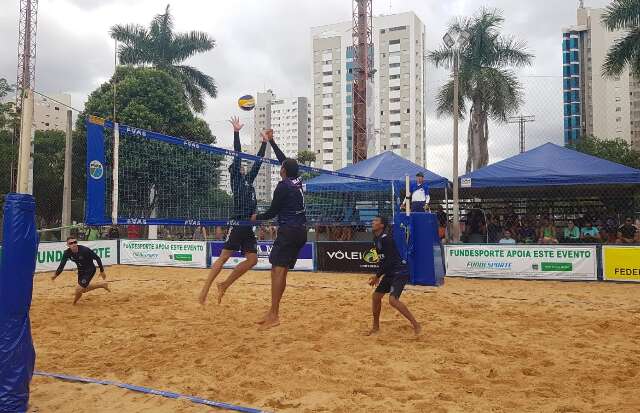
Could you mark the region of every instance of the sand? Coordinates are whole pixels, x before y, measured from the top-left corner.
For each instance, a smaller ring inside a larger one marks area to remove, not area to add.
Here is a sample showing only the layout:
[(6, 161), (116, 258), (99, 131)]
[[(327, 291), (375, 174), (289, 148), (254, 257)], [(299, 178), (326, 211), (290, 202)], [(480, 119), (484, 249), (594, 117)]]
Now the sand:
[[(84, 296), (76, 307), (71, 305), (75, 275), (66, 271), (54, 284), (45, 273), (37, 275), (31, 312), (38, 370), (113, 380), (274, 411), (303, 412), (638, 412), (640, 403), (640, 285), (449, 279), (441, 289), (412, 287), (401, 297), (424, 326), (424, 334), (416, 340), (409, 324), (384, 301), (380, 334), (374, 337), (363, 336), (370, 326), (370, 290), (363, 275), (291, 273), (281, 309), (281, 326), (262, 333), (253, 322), (267, 310), (269, 294), (269, 275), (265, 272), (250, 272), (229, 290), (222, 305), (216, 305), (213, 290), (205, 308), (195, 302), (207, 270), (117, 266), (107, 269), (113, 293), (97, 290)], [(215, 409), (186, 402), (129, 392), (114, 387), (75, 384), (42, 378), (33, 378), (32, 412), (203, 412)]]

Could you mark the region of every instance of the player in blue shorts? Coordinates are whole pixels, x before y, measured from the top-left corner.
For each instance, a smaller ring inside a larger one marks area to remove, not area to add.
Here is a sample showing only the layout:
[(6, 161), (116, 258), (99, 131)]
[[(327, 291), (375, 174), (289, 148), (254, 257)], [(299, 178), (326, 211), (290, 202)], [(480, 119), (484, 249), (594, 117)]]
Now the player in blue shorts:
[[(220, 303), (227, 289), (239, 278), (257, 264), (257, 241), (252, 225), (238, 225), (230, 228), (220, 256), (213, 264), (208, 277), (200, 293), (199, 302), (204, 305), (210, 288), (213, 282), (222, 270), (223, 266), (235, 251), (241, 251), (246, 259), (237, 265), (226, 280), (217, 284), (218, 296), (218, 303)], [(253, 184), (259, 172), (262, 163), (261, 159), (255, 162), (249, 172), (245, 173), (241, 166), (241, 161), (239, 157), (235, 157), (229, 168), (231, 185), (233, 196), (233, 214), (231, 219), (239, 221), (249, 221), (256, 210), (257, 204), (256, 192)], [(241, 145), (239, 132), (244, 125), (234, 116), (230, 121), (234, 130), (234, 148), (235, 152), (241, 152)], [(266, 133), (262, 133), (263, 140), (257, 156), (263, 158), (266, 150)]]
[(68, 249), (64, 251), (60, 264), (52, 278), (53, 281), (61, 274), (68, 260), (72, 261), (76, 264), (78, 272), (78, 285), (76, 288), (73, 305), (75, 305), (83, 294), (95, 289), (101, 288), (110, 291), (107, 282), (101, 282), (90, 285), (92, 279), (96, 272), (96, 268), (94, 261), (99, 265), (101, 278), (106, 279), (106, 275), (100, 257), (94, 251), (87, 247), (80, 245), (75, 237), (68, 237), (66, 241)]
[(307, 241), (306, 217), (302, 180), (299, 176), (299, 166), (296, 160), (287, 158), (273, 140), (272, 131), (268, 130), (268, 138), (276, 156), (281, 164), (280, 175), (282, 179), (275, 188), (271, 205), (265, 213), (252, 216), (252, 220), (267, 220), (277, 217), (278, 225), (278, 231), (268, 260), (272, 263), (271, 277), (271, 307), (262, 320), (258, 322), (264, 329), (279, 326), (279, 305), (286, 287), (286, 279), (289, 269), (293, 269), (300, 251)]
[(370, 336), (379, 332), (379, 321), (382, 303), (382, 299), (388, 292), (390, 305), (400, 312), (412, 324), (415, 334), (419, 335), (421, 331), (421, 327), (405, 304), (400, 301), (400, 296), (406, 284), (409, 280), (409, 270), (407, 264), (401, 257), (391, 235), (387, 233), (387, 220), (381, 216), (376, 216), (372, 221), (371, 225), (374, 235), (375, 248), (379, 259), (379, 268), (375, 276), (370, 277), (369, 284), (376, 287), (375, 291), (372, 296), (373, 326), (369, 333)]

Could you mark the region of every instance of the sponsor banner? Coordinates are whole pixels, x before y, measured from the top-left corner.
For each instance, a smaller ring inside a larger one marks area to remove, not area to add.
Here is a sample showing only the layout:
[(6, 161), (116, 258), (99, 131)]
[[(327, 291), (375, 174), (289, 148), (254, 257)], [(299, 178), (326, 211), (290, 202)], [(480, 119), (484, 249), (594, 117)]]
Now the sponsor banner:
[[(313, 271), (314, 267), (314, 243), (306, 243), (299, 253), (297, 261), (293, 270), (300, 271)], [(258, 262), (254, 268), (260, 270), (270, 270), (271, 266), (269, 259), (269, 255), (273, 246), (273, 241), (259, 241), (257, 246)], [(223, 248), (224, 242), (210, 242), (211, 260), (212, 263), (219, 257)], [(229, 260), (225, 263), (224, 268), (233, 268), (245, 259), (239, 251), (235, 251)]]
[(603, 246), (602, 256), (603, 262), (603, 279), (610, 281), (631, 281), (640, 282), (640, 246)]
[(180, 267), (206, 268), (207, 253), (206, 252), (207, 247), (206, 242), (194, 241), (175, 241), (153, 240), (120, 240), (120, 263), (124, 265), (169, 266)]
[(445, 245), (447, 276), (499, 278), (542, 279), (569, 280), (597, 280), (597, 255), (595, 246), (496, 245)]
[[(48, 242), (46, 243), (40, 243), (38, 247), (38, 252), (36, 262), (36, 272), (55, 271), (58, 267), (63, 254), (67, 247), (65, 242)], [(101, 259), (104, 266), (113, 265), (118, 264), (118, 255), (117, 240), (106, 240), (102, 241), (81, 241), (80, 244), (94, 250)], [(70, 261), (66, 264), (66, 269), (75, 269), (75, 264)]]
[(373, 242), (317, 242), (316, 246), (317, 250), (318, 268), (319, 271), (335, 272), (356, 272), (375, 273), (378, 268), (378, 257)]

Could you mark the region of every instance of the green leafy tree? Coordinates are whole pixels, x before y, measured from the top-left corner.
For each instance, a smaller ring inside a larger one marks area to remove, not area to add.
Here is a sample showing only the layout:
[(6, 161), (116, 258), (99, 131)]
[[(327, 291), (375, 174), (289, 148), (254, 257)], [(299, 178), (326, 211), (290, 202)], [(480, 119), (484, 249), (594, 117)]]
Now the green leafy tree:
[(113, 26), (110, 31), (111, 37), (122, 43), (118, 51), (120, 62), (127, 65), (152, 66), (162, 70), (168, 73), (180, 82), (183, 88), (182, 92), (193, 109), (197, 112), (202, 113), (205, 107), (204, 96), (207, 95), (213, 98), (217, 97), (217, 88), (213, 78), (192, 66), (180, 64), (187, 59), (197, 54), (212, 50), (215, 46), (215, 42), (208, 34), (197, 31), (193, 31), (186, 33), (174, 33), (173, 18), (167, 5), (164, 13), (155, 16), (148, 28), (135, 24), (119, 25)]
[(312, 164), (311, 163), (316, 161), (316, 156), (315, 152), (306, 150), (303, 150), (298, 153), (297, 157), (297, 161), (303, 164), (308, 166)]
[(614, 42), (610, 48), (603, 64), (603, 75), (609, 77), (619, 76), (627, 67), (640, 80), (640, 0), (613, 0), (606, 9), (602, 17), (602, 22), (609, 31), (624, 31), (624, 36)]
[(638, 169), (640, 169), (640, 152), (633, 149), (628, 142), (620, 138), (612, 139), (603, 139), (595, 137), (586, 137), (581, 139), (577, 144), (569, 145), (568, 147), (581, 152)]
[(36, 201), (36, 214), (41, 220), (40, 225), (44, 227), (52, 227), (61, 222), (64, 164), (65, 134), (60, 131), (35, 131), (34, 143), (33, 190)]
[[(12, 164), (17, 161), (17, 147), (13, 142), (13, 127), (16, 121), (14, 106), (14, 102), (1, 103), (9, 94), (13, 92), (13, 88), (4, 78), (0, 78), (0, 207), (2, 207), (4, 200), (4, 195), (11, 191), (11, 173), (10, 169)], [(0, 210), (0, 215), (3, 213)]]
[[(220, 167), (219, 158), (183, 148), (121, 133), (120, 156), (120, 204), (121, 216), (150, 217), (154, 210), (158, 216), (182, 217), (192, 219), (202, 218), (206, 215), (222, 214), (221, 210), (228, 204), (228, 195), (219, 189)], [(111, 119), (113, 108), (112, 84), (115, 80), (118, 84), (116, 103), (118, 122), (139, 128), (185, 138), (191, 141), (206, 144), (215, 143), (207, 123), (193, 115), (183, 94), (180, 83), (164, 71), (152, 68), (119, 67), (114, 77), (91, 94), (77, 123), (74, 141), (74, 181), (75, 198), (80, 199), (84, 197), (86, 161), (86, 127), (84, 122), (89, 114)], [(108, 146), (107, 157), (111, 158), (112, 149)], [(191, 211), (200, 216), (186, 216)], [(106, 135), (107, 142), (111, 142), (111, 135)], [(105, 175), (110, 180), (108, 168)]]
[[(488, 145), (489, 133), (488, 119), (498, 122), (505, 122), (509, 116), (517, 112), (523, 102), (522, 87), (513, 69), (530, 65), (534, 56), (527, 51), (525, 43), (500, 34), (504, 19), (498, 10), (491, 10), (483, 8), (473, 17), (454, 21), (448, 29), (466, 30), (470, 35), (469, 41), (460, 52), (459, 90), (460, 94), (459, 107), (463, 119), (469, 102), (468, 151), (466, 166), (467, 173), (487, 165), (489, 161)], [(453, 114), (453, 75), (441, 88), (437, 96), (438, 114)], [(455, 51), (443, 45), (439, 49), (429, 52), (428, 59), (437, 67), (452, 68), (454, 61)]]

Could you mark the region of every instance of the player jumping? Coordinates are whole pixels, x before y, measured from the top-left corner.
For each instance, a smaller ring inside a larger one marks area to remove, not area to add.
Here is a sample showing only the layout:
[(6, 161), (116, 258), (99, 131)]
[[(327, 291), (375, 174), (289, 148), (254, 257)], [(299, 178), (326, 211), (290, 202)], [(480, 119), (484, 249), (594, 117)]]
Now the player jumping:
[(265, 213), (252, 216), (252, 220), (267, 220), (277, 217), (279, 228), (269, 258), (272, 265), (271, 276), (271, 307), (262, 320), (258, 322), (264, 329), (279, 326), (279, 305), (286, 286), (286, 279), (288, 271), (294, 267), (299, 253), (307, 241), (306, 219), (302, 180), (298, 177), (299, 167), (297, 161), (286, 157), (273, 140), (272, 130), (268, 130), (267, 135), (274, 152), (281, 164), (280, 175), (282, 179), (275, 188), (271, 205)]
[[(199, 302), (204, 305), (211, 285), (221, 271), (223, 266), (235, 251), (241, 251), (246, 259), (237, 265), (225, 281), (217, 283), (218, 295), (218, 303), (220, 303), (227, 289), (239, 278), (257, 264), (257, 240), (252, 226), (241, 225), (231, 227), (224, 245), (221, 254), (213, 264), (208, 277), (199, 297)], [(239, 156), (235, 157), (229, 168), (233, 201), (233, 220), (248, 221), (256, 210), (257, 202), (255, 190), (253, 183), (259, 172), (262, 163), (261, 159), (255, 162), (248, 174), (244, 173)], [(243, 126), (237, 117), (233, 117), (230, 121), (234, 130), (234, 148), (235, 152), (241, 152), (240, 136), (239, 132)], [(266, 150), (266, 134), (256, 156), (263, 158)]]
[(106, 275), (100, 257), (94, 251), (87, 247), (80, 245), (75, 237), (68, 237), (66, 243), (69, 248), (65, 250), (58, 268), (52, 278), (53, 281), (61, 274), (68, 260), (72, 260), (77, 265), (78, 275), (78, 285), (76, 288), (73, 305), (75, 305), (83, 294), (95, 289), (102, 288), (110, 292), (107, 282), (101, 282), (90, 285), (92, 279), (96, 272), (96, 267), (93, 261), (96, 261), (100, 269), (100, 274), (106, 281)]
[[(374, 235), (375, 246), (379, 259), (379, 268), (376, 275), (370, 278), (369, 283), (372, 286), (377, 286), (372, 296), (373, 326), (368, 335), (376, 334), (379, 330), (379, 320), (381, 311), (382, 299), (385, 294), (389, 292), (389, 301), (390, 305), (399, 311), (406, 319), (410, 321), (414, 329), (416, 335), (420, 335), (421, 327), (407, 307), (399, 299), (404, 288), (409, 279), (409, 272), (407, 264), (402, 260), (391, 235), (386, 233), (387, 226), (387, 222), (385, 218), (377, 215), (372, 221), (371, 225)], [(382, 280), (379, 278), (384, 275)]]

